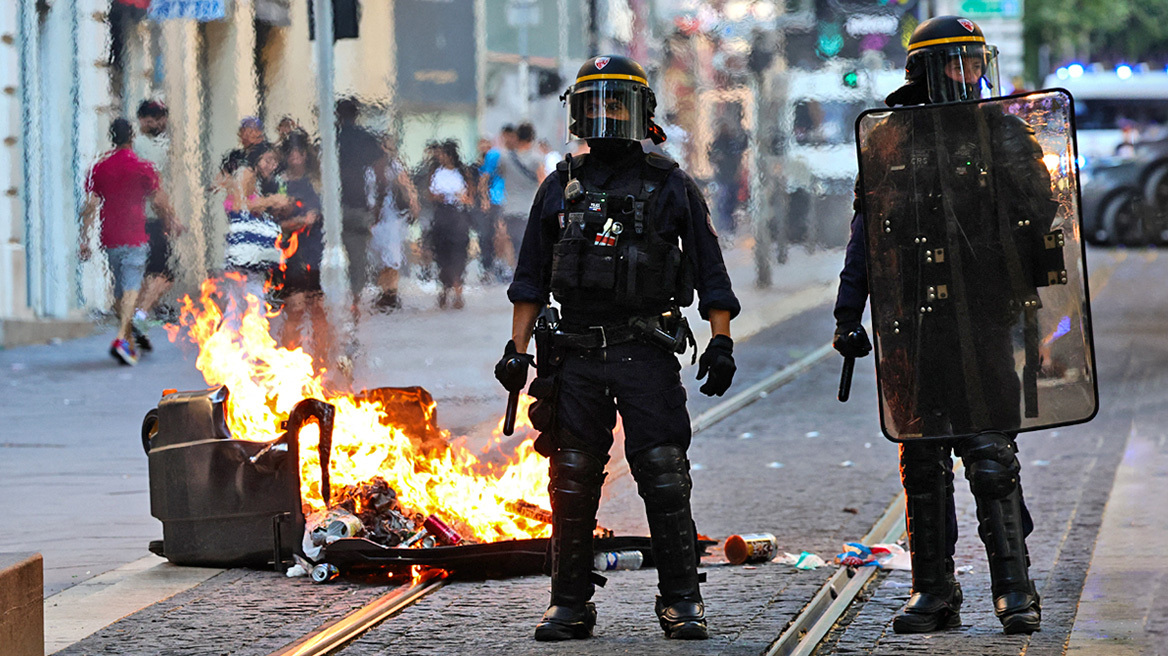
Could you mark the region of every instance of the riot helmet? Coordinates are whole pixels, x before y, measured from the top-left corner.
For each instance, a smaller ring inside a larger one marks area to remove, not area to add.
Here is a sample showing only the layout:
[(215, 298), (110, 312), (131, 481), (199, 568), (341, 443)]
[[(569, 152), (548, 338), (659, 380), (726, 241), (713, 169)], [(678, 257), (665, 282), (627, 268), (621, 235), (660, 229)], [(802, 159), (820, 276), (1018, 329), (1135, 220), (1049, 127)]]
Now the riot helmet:
[(930, 103), (948, 103), (1000, 96), (1000, 90), (996, 47), (987, 43), (979, 26), (971, 20), (956, 16), (939, 16), (920, 23), (910, 36), (906, 66), (906, 79), (910, 84), (923, 82), (927, 88)]
[(651, 138), (658, 143), (664, 140), (664, 133), (651, 121), (657, 105), (655, 95), (649, 87), (644, 68), (632, 59), (616, 55), (595, 57), (586, 61), (579, 70), (574, 84), (569, 87), (561, 98), (567, 111), (567, 139), (618, 139), (634, 141)]

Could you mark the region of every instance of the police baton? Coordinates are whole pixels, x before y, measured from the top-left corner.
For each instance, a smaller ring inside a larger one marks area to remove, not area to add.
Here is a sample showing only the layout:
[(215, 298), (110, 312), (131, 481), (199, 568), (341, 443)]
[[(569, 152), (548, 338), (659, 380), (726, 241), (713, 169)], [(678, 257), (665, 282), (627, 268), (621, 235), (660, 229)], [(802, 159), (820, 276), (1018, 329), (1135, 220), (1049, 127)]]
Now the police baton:
[(508, 398), (503, 427), (503, 435), (510, 436), (514, 433), (517, 413), (520, 390), (510, 392)]
[(855, 359), (854, 357), (845, 357), (843, 363), (837, 397), (840, 402), (847, 402), (850, 396), (850, 390), (853, 374)]

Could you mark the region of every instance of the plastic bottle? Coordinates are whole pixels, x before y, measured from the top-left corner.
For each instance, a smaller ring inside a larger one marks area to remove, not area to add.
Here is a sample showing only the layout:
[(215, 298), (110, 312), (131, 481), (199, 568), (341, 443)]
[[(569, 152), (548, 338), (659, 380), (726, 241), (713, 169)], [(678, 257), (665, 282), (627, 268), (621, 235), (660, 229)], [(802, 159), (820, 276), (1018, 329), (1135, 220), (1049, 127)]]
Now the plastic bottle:
[(625, 570), (633, 570), (640, 569), (645, 558), (640, 550), (626, 550), (623, 551), (599, 552), (594, 555), (594, 569), (600, 571)]

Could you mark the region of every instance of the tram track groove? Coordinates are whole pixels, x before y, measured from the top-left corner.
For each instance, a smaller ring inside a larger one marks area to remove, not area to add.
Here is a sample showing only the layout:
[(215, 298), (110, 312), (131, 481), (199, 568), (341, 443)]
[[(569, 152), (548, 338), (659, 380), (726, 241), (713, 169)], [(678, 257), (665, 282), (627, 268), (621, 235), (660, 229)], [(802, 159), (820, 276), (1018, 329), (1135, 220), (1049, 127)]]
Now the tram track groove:
[(448, 581), (448, 573), (441, 570), (427, 570), (418, 575), (410, 584), (401, 586), (346, 615), (325, 625), (277, 651), (273, 652), (268, 656), (325, 656), (334, 652), (387, 619), (412, 605), (424, 597), (442, 587)]

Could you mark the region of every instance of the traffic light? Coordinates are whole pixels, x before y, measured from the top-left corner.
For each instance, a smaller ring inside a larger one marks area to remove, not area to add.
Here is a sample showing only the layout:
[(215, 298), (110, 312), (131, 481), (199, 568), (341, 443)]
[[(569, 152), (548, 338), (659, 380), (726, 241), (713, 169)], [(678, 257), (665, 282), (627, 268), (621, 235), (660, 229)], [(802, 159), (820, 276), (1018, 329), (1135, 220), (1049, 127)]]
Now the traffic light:
[(852, 69), (845, 72), (842, 77), (842, 82), (844, 86), (853, 89), (858, 87), (859, 81), (859, 76), (856, 70)]
[(829, 22), (820, 22), (818, 32), (818, 37), (816, 45), (817, 54), (822, 58), (827, 59), (834, 57), (840, 53), (844, 45), (844, 39), (842, 35), (838, 24)]

